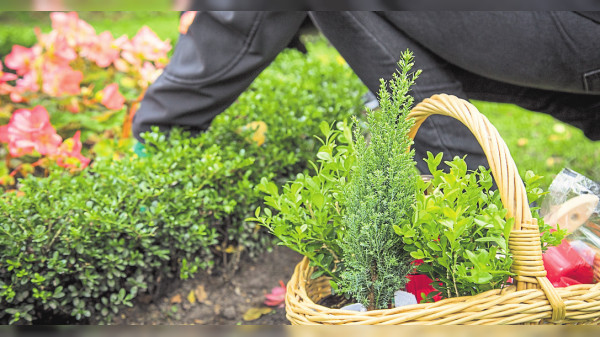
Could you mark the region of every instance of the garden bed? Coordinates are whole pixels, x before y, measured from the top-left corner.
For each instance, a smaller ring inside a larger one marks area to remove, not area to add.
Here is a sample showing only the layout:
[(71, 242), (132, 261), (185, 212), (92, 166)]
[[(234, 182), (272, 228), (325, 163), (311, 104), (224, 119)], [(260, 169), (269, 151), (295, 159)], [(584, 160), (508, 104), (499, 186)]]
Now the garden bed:
[[(301, 256), (285, 247), (277, 246), (270, 252), (265, 253), (253, 260), (243, 259), (238, 270), (232, 277), (228, 278), (221, 274), (201, 272), (191, 279), (184, 281), (166, 281), (171, 283), (166, 286), (166, 292), (164, 296), (154, 299), (149, 296), (140, 295), (132, 308), (125, 310), (119, 315), (115, 317), (113, 324), (217, 324), (233, 325), (238, 324), (278, 325), (289, 324), (285, 316), (285, 308), (273, 308), (272, 312), (261, 316), (258, 320), (245, 321), (242, 316), (251, 308), (263, 307), (264, 296), (283, 279), (286, 284), (293, 272), (295, 265), (301, 260)], [(201, 296), (195, 295), (196, 301), (192, 305), (187, 297), (191, 291)]]
[[(362, 116), (365, 88), (339, 54), (319, 35), (303, 36), (308, 52), (284, 50), (231, 107), (214, 119), (209, 130), (195, 138), (175, 128), (168, 138), (156, 133), (147, 135), (153, 146), (142, 146), (131, 135), (131, 120), (146, 87), (157, 77), (173, 51), (171, 41), (176, 41), (178, 13), (81, 13), (92, 25), (80, 20), (76, 13), (54, 14), (54, 23), (47, 14), (11, 13), (0, 33), (5, 38), (0, 53), (0, 225), (0, 324), (76, 324), (99, 323), (130, 324), (287, 324), (283, 307), (250, 322), (241, 319), (249, 308), (263, 307), (264, 294), (288, 279), (301, 256), (283, 247), (263, 254), (274, 238), (249, 219), (259, 206), (264, 207), (260, 186), (279, 185), (311, 172), (308, 160), (327, 150), (314, 135), (340, 126), (352, 116)], [(569, 166), (597, 180), (600, 146), (583, 138), (581, 132), (551, 119), (507, 105), (478, 102), (478, 107), (498, 125), (520, 167), (531, 167), (547, 176), (546, 186), (559, 166)], [(90, 46), (108, 46), (106, 40), (112, 40), (119, 51), (104, 50), (113, 62), (97, 58)], [(515, 131), (513, 118), (534, 126), (525, 135), (522, 130)], [(142, 41), (156, 46), (162, 53), (140, 53)], [(26, 73), (47, 85), (27, 87)], [(67, 46), (58, 34), (77, 35)], [(68, 56), (56, 65), (58, 49)], [(52, 72), (26, 66), (45, 64)], [(125, 66), (133, 53), (142, 59)], [(41, 26), (41, 35), (34, 32), (33, 25)], [(242, 252), (242, 261), (230, 258)], [(222, 274), (237, 268), (232, 276)], [(85, 27), (74, 32), (69, 27)]]

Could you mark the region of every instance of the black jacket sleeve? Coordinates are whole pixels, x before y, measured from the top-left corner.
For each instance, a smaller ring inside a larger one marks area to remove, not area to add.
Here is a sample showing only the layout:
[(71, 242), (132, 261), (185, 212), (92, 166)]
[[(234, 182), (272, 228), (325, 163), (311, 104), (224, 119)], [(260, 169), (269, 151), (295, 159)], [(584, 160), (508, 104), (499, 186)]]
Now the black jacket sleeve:
[(232, 104), (237, 98), (290, 41), (306, 16), (306, 12), (199, 12), (186, 34), (180, 36), (173, 55), (163, 73), (149, 88), (133, 120), (132, 128), (134, 136), (141, 141), (140, 134), (150, 130), (152, 126), (158, 126), (163, 131), (167, 131), (174, 126), (180, 126), (196, 132), (207, 129), (212, 119)]

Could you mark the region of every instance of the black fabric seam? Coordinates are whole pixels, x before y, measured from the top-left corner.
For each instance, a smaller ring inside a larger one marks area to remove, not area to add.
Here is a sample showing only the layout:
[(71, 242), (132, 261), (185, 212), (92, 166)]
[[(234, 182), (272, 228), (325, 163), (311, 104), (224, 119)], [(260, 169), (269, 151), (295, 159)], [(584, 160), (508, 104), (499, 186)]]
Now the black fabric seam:
[(177, 84), (194, 85), (200, 85), (207, 82), (212, 82), (216, 78), (222, 77), (227, 73), (231, 71), (234, 67), (238, 65), (242, 58), (249, 50), (256, 36), (258, 29), (264, 18), (265, 12), (260, 12), (254, 22), (247, 37), (245, 42), (240, 51), (237, 55), (228, 66), (208, 77), (200, 79), (186, 78), (182, 78), (164, 71), (165, 79)]

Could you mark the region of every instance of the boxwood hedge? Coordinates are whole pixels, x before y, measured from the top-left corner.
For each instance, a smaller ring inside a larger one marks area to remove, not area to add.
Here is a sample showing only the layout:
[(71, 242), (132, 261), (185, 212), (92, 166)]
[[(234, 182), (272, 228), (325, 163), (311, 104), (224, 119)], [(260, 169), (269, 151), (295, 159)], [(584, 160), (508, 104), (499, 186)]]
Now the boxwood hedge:
[[(235, 270), (240, 253), (252, 256), (268, 247), (274, 239), (254, 224), (243, 221), (252, 214), (262, 200), (254, 188), (262, 178), (283, 181), (306, 169), (305, 165), (319, 147), (313, 138), (321, 121), (343, 120), (362, 111), (361, 97), (366, 90), (342, 59), (323, 40), (308, 44), (309, 53), (305, 55), (295, 51), (285, 51), (266, 69), (246, 92), (225, 112), (217, 117), (208, 131), (195, 138), (180, 130), (173, 130), (168, 137), (155, 131), (146, 135), (148, 156), (140, 157), (131, 152), (117, 158), (97, 157), (88, 169), (74, 175), (53, 167), (48, 177), (27, 177), (19, 182), (19, 192), (0, 195), (0, 323), (26, 323), (107, 322), (141, 292), (154, 292), (160, 281), (175, 277), (188, 278), (201, 269)], [(264, 145), (251, 140), (256, 122), (265, 124)]]

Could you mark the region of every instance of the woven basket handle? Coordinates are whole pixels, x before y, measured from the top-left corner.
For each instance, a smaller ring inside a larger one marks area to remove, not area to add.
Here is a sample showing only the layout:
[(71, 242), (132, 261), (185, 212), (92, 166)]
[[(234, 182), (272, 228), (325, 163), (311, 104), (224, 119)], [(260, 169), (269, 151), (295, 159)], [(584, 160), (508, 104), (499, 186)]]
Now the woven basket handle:
[(505, 143), (495, 128), (484, 115), (479, 112), (476, 107), (464, 100), (450, 95), (440, 94), (424, 100), (412, 109), (407, 118), (414, 118), (415, 123), (409, 134), (413, 140), (422, 122), (431, 115), (436, 114), (452, 117), (463, 123), (473, 134), (481, 146), (487, 158), (504, 206), (508, 211), (506, 218), (514, 218), (515, 220), (509, 239), (509, 248), (513, 256), (512, 271), (516, 274), (517, 290), (540, 288), (544, 291), (552, 307), (552, 320), (556, 322), (564, 319), (566, 312), (565, 304), (546, 277), (546, 272), (543, 265), (539, 229), (537, 225), (537, 220), (532, 217), (527, 198), (525, 187), (515, 164)]
[(425, 100), (413, 108), (407, 118), (414, 118), (415, 124), (408, 135), (413, 139), (422, 123), (431, 115), (437, 114), (452, 117), (463, 123), (473, 134), (483, 149), (500, 193), (503, 204), (508, 210), (507, 218), (515, 218), (513, 229), (520, 230), (523, 223), (531, 223), (532, 218), (527, 198), (525, 187), (520, 177), (516, 166), (505, 143), (495, 128), (484, 115), (479, 112), (476, 107), (466, 101), (451, 95), (439, 94)]

